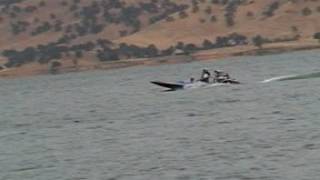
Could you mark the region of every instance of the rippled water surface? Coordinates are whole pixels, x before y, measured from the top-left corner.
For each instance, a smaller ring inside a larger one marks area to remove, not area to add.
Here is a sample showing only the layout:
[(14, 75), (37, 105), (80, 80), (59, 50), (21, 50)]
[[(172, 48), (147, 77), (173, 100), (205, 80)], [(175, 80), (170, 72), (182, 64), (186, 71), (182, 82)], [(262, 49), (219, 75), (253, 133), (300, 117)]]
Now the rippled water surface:
[[(278, 81), (267, 83), (260, 83), (260, 81), (274, 77), (294, 74), (301, 75), (320, 72), (320, 51), (312, 51), (257, 57), (240, 57), (219, 61), (149, 67), (135, 67), (126, 69), (68, 74), (52, 76), (41, 76), (7, 80), (0, 80), (0, 146), (0, 180), (55, 180), (59, 179), (72, 180), (88, 179), (117, 180), (225, 180), (246, 180), (250, 179), (265, 180), (314, 180), (320, 178), (320, 78), (306, 78), (287, 81)], [(172, 92), (162, 92), (162, 88), (149, 84), (151, 80), (177, 81), (199, 76), (203, 67), (210, 69), (224, 69), (244, 84), (232, 85)]]

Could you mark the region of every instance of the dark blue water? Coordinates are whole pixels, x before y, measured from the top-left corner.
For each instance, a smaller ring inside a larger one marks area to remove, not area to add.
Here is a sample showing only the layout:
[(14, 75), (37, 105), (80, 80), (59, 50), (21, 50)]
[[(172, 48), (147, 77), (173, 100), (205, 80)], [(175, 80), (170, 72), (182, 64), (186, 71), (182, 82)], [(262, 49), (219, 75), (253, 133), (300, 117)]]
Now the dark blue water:
[[(163, 179), (192, 180), (198, 179), (233, 180), (257, 179), (262, 180), (290, 180), (295, 179), (312, 180), (320, 178), (320, 110), (320, 78), (307, 78), (288, 81), (277, 81), (266, 83), (260, 83), (263, 79), (294, 74), (299, 75), (320, 72), (320, 56), (318, 51), (312, 51), (257, 57), (240, 57), (218, 61), (150, 67), (137, 67), (117, 70), (79, 73), (50, 76), (40, 76), (7, 80), (0, 80), (0, 144), (0, 180), (28, 180), (59, 179), (74, 180), (83, 179), (138, 180)], [(197, 78), (205, 66), (208, 70), (223, 69), (244, 84), (240, 85), (220, 86), (165, 93), (162, 89), (149, 83), (153, 80), (172, 81), (185, 80), (192, 76)]]

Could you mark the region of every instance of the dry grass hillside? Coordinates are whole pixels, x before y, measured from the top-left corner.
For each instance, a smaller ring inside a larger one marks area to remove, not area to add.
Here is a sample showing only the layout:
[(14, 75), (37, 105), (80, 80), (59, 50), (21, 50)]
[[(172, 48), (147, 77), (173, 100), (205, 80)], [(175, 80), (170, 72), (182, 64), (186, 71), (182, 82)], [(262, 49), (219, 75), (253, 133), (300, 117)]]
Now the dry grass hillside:
[[(210, 3), (212, 1), (206, 1), (200, 4), (197, 12), (192, 11), (192, 7), (185, 11), (188, 17), (184, 18), (180, 18), (178, 13), (170, 15), (174, 21), (163, 20), (155, 24), (150, 26), (139, 32), (129, 36), (118, 39), (116, 42), (125, 42), (131, 44), (138, 44), (144, 46), (152, 43), (161, 48), (166, 48), (179, 41), (201, 45), (204, 39), (214, 40), (215, 38), (236, 32), (249, 38), (258, 35), (272, 39), (283, 38), (289, 38), (298, 35), (303, 39), (308, 38), (313, 38), (314, 33), (320, 31), (320, 1), (316, 0), (298, 0), (294, 1), (284, 0), (269, 1), (259, 0), (251, 0), (238, 6), (234, 15), (234, 25), (228, 26), (225, 19), (226, 10), (226, 6), (221, 4), (218, 5)], [(274, 10), (273, 15), (269, 16), (265, 13), (274, 2), (279, 2), (278, 8)], [(210, 17), (214, 16), (216, 20), (212, 21)], [(211, 9), (210, 14), (209, 12), (207, 9)]]
[(52, 60), (62, 59), (67, 60), (105, 61), (135, 58), (146, 58), (169, 55), (179, 49), (187, 53), (194, 53), (194, 51), (253, 44), (260, 47), (265, 43), (289, 41), (303, 41), (315, 38), (315, 33), (320, 32), (320, 0), (97, 0), (93, 1), (81, 0), (1, 0), (0, 5), (0, 49), (2, 62), (4, 61), (7, 67), (15, 67), (31, 62), (37, 62), (45, 64)]

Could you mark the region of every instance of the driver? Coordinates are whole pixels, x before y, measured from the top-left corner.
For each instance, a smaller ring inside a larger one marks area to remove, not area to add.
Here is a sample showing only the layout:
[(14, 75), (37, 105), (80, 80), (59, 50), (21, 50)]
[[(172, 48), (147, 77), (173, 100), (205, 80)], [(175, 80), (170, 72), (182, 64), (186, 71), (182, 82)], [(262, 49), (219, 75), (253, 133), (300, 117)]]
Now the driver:
[(211, 79), (211, 74), (210, 73), (207, 69), (203, 69), (202, 72), (201, 76), (200, 81), (204, 82), (209, 83), (210, 77)]

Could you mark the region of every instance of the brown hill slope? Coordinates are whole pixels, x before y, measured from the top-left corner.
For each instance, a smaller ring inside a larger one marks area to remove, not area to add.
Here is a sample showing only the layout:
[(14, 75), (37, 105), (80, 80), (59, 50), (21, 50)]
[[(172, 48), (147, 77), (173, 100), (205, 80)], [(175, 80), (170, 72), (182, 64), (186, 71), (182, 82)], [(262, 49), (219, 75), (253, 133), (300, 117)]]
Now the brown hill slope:
[[(146, 28), (144, 30), (129, 36), (118, 39), (116, 42), (125, 42), (129, 44), (136, 44), (143, 45), (154, 44), (159, 47), (166, 48), (179, 41), (201, 45), (204, 39), (214, 40), (217, 36), (224, 36), (235, 32), (247, 36), (248, 38), (258, 35), (272, 39), (281, 38), (289, 38), (298, 35), (303, 39), (312, 37), (314, 33), (320, 31), (320, 1), (310, 1), (300, 0), (294, 1), (284, 0), (272, 1), (256, 0), (254, 1), (249, 1), (239, 6), (236, 11), (234, 17), (235, 24), (229, 27), (226, 23), (225, 12), (226, 14), (225, 5), (213, 5), (209, 2), (200, 4), (198, 12), (194, 13), (190, 7), (186, 12), (188, 17), (184, 18), (179, 17), (179, 13), (170, 16), (174, 20), (169, 22), (165, 20), (159, 22)], [(270, 16), (266, 15), (265, 13), (274, 2), (279, 2), (279, 7), (274, 11), (274, 15)], [(206, 9), (209, 9), (209, 7), (213, 10), (210, 14), (206, 13)], [(216, 21), (211, 21), (211, 16), (215, 16)], [(309, 8), (311, 11), (305, 10)]]
[[(43, 0), (21, 0), (19, 1), (9, 1), (5, 4), (0, 3), (0, 51), (5, 57), (0, 58), (9, 60), (9, 66), (19, 66), (27, 62), (37, 62), (46, 63), (53, 59), (80, 59), (88, 61), (107, 60), (134, 58), (151, 57), (171, 54), (176, 48), (183, 49), (192, 53), (196, 50), (214, 48), (219, 48), (252, 43), (252, 38), (258, 35), (262, 36), (265, 42), (273, 42), (299, 40), (300, 43), (313, 38), (313, 34), (320, 31), (320, 0), (196, 0), (98, 0), (94, 1), (80, 0), (63, 0), (59, 1)], [(205, 44), (203, 40), (209, 40)]]
[[(45, 0), (26, 0), (7, 6), (3, 6), (0, 15), (0, 31), (2, 35), (0, 38), (0, 48), (5, 49), (13, 48), (18, 49), (22, 49), (28, 46), (36, 46), (40, 44), (46, 44), (57, 40), (65, 35), (73, 36), (72, 41), (76, 44), (96, 40), (101, 38), (111, 40), (124, 36), (137, 31), (149, 25), (149, 18), (164, 13), (164, 10), (174, 8), (172, 3), (166, 8), (161, 9), (163, 4), (169, 4), (155, 1), (156, 9), (157, 12), (143, 11), (138, 10), (138, 15), (133, 8), (127, 11), (129, 17), (120, 17), (123, 15), (121, 11), (125, 8), (132, 7), (140, 7), (140, 2), (146, 2), (142, 0), (132, 0), (112, 1), (100, 0), (96, 1), (74, 0), (55, 1)], [(134, 22), (130, 23), (135, 17), (126, 22), (121, 19), (129, 18), (131, 14), (138, 17), (139, 23), (135, 26)], [(90, 31), (89, 26), (95, 28), (97, 32), (79, 32), (82, 31)], [(104, 27), (101, 30), (99, 26)], [(177, 3), (182, 2), (178, 0)]]

